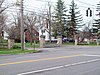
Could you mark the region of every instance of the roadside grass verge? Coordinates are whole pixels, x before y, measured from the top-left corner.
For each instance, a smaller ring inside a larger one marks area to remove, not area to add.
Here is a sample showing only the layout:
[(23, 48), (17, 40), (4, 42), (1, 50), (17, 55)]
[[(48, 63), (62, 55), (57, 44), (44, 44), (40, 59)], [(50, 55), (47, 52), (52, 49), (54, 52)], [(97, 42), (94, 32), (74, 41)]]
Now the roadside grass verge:
[[(39, 43), (35, 44), (33, 42), (32, 46), (30, 43), (25, 43), (25, 47), (29, 47), (34, 48), (35, 45), (35, 48), (39, 48)], [(13, 45), (20, 47), (21, 47), (21, 43), (16, 43)]]
[[(13, 48), (12, 49), (4, 48), (0, 48), (0, 55), (3, 54), (18, 54), (31, 53), (36, 53), (41, 51), (35, 50), (21, 50), (21, 43), (15, 43)], [(28, 47), (35, 49), (33, 48), (39, 48), (39, 43), (35, 44), (36, 45), (32, 44), (32, 45), (29, 43), (25, 43), (25, 47), (29, 48)]]
[(63, 42), (64, 47), (66, 45), (68, 45), (71, 46), (69, 45), (74, 46), (74, 42), (68, 43)]
[[(80, 43), (76, 46), (100, 46), (100, 45), (97, 45), (96, 42), (90, 42), (90, 44), (87, 44), (85, 41), (84, 43)], [(63, 43), (64, 47), (66, 45), (72, 46), (75, 46), (75, 43), (73, 42), (69, 43)]]
[(0, 55), (3, 54), (18, 54), (31, 53), (36, 53), (40, 51), (36, 50), (27, 50), (15, 49), (11, 49), (4, 48), (0, 49)]

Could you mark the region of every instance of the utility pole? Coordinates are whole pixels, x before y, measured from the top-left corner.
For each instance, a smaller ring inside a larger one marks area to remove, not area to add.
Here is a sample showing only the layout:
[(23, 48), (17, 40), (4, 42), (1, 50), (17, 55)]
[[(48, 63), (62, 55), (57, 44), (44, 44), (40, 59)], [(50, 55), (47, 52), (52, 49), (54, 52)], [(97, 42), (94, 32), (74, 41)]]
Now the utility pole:
[(21, 4), (20, 5), (21, 9), (20, 13), (21, 11), (21, 29), (20, 27), (21, 31), (21, 49), (24, 50), (24, 28), (23, 15), (23, 0), (21, 0)]
[(50, 2), (48, 2), (49, 10), (49, 15), (48, 13), (49, 17), (48, 15), (49, 19), (49, 42), (51, 42), (51, 7)]

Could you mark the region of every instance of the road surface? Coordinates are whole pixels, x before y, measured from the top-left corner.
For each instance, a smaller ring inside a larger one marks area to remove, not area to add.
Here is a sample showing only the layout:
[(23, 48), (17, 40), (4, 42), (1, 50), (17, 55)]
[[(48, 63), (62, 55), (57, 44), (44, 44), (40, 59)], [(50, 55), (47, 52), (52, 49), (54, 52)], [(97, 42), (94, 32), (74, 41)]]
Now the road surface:
[(40, 53), (27, 54), (13, 55), (0, 55), (0, 75), (100, 75), (100, 46), (65, 46), (63, 47), (47, 48), (43, 48), (39, 49), (44, 51)]

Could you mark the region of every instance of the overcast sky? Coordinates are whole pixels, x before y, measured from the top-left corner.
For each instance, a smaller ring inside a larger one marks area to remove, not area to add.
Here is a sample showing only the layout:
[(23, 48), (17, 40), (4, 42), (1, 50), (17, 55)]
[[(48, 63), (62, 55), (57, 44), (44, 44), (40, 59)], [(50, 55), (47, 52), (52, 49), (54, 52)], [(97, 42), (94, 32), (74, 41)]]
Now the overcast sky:
[[(93, 17), (96, 18), (98, 17), (94, 15), (98, 13), (97, 11), (96, 13), (96, 9), (97, 5), (100, 1), (100, 0), (74, 0), (77, 5), (78, 6), (81, 13), (85, 22), (86, 22), (91, 19), (93, 19)], [(48, 2), (45, 1), (50, 1), (51, 3), (52, 8), (54, 8), (57, 1), (58, 0), (24, 0), (24, 6), (25, 10), (30, 11), (34, 11), (38, 13), (39, 13), (44, 10), (48, 9)], [(86, 16), (86, 11), (89, 7), (93, 12), (93, 16), (91, 18), (87, 17)], [(67, 8), (68, 10), (69, 8), (69, 3), (70, 5), (72, 0), (62, 0), (64, 1)], [(17, 0), (6, 0), (7, 3), (16, 3)]]

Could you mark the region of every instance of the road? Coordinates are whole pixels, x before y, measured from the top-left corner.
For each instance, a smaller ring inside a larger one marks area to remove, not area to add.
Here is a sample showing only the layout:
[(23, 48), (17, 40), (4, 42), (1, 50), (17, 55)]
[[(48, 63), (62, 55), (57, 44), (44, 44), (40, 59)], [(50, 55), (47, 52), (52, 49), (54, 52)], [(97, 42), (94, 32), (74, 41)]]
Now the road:
[(27, 54), (11, 55), (0, 55), (0, 75), (100, 75), (100, 46), (66, 46), (62, 47), (48, 48), (42, 48), (38, 50), (43, 50), (43, 52), (39, 53)]

